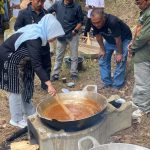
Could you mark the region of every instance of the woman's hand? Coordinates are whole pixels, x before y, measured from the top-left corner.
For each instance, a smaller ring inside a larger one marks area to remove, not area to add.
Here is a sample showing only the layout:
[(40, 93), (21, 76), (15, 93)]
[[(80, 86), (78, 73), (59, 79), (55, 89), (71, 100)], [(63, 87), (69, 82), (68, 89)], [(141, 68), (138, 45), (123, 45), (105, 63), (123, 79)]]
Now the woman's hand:
[(50, 81), (46, 81), (45, 83), (48, 87), (48, 92), (51, 96), (55, 96), (56, 92), (55, 88), (53, 87)]
[(55, 88), (51, 85), (49, 85), (48, 88), (48, 92), (51, 96), (55, 96), (56, 92)]

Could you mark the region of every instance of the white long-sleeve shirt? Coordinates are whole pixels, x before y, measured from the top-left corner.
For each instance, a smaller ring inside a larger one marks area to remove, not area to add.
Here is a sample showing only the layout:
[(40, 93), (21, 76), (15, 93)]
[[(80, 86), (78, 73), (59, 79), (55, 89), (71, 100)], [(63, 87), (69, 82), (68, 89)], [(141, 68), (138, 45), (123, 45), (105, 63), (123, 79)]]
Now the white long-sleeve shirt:
[[(20, 4), (20, 0), (10, 0), (10, 7), (13, 7), (11, 6), (16, 5)], [(11, 14), (15, 17), (17, 17), (20, 10), (21, 9), (17, 9), (13, 8), (13, 14)]]
[[(104, 8), (104, 4), (105, 6), (104, 1), (105, 0), (86, 0), (86, 6), (90, 6), (89, 5), (91, 6), (100, 7)], [(91, 13), (92, 9), (89, 9), (88, 12), (87, 17), (90, 18)]]
[(56, 1), (60, 1), (58, 0), (45, 0), (44, 5), (44, 9), (46, 9), (46, 10), (50, 8)]

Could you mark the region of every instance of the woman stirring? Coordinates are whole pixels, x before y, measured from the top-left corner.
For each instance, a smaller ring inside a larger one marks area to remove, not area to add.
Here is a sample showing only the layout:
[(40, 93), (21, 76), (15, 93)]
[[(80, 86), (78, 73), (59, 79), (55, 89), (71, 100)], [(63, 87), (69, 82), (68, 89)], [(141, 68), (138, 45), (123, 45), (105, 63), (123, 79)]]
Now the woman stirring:
[(4, 42), (0, 47), (0, 89), (6, 90), (9, 94), (9, 104), (11, 117), (10, 124), (18, 127), (23, 128), (27, 126), (26, 117), (35, 113), (35, 109), (31, 99), (33, 95), (34, 83), (34, 71), (40, 79), (40, 80), (45, 82), (48, 87), (48, 93), (54, 96), (56, 93), (56, 91), (52, 85), (46, 72), (42, 66), (42, 61), (40, 52), (41, 47), (46, 45), (47, 41), (50, 42), (54, 41), (56, 37), (64, 35), (64, 32), (60, 24), (53, 15), (47, 13), (41, 20), (38, 24), (28, 25), (20, 29)]

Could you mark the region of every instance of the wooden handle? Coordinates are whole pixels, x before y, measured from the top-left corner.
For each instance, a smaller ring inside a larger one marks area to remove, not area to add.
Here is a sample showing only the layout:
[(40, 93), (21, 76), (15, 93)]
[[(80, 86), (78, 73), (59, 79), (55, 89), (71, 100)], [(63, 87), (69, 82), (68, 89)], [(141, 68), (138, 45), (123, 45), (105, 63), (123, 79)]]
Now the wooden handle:
[(91, 45), (91, 42), (90, 37), (88, 32), (87, 34), (87, 39), (86, 43), (87, 45)]
[(68, 115), (71, 120), (74, 120), (75, 119), (74, 116), (67, 107), (63, 104), (58, 95), (57, 93), (56, 95), (56, 100), (59, 105), (63, 108), (64, 112)]

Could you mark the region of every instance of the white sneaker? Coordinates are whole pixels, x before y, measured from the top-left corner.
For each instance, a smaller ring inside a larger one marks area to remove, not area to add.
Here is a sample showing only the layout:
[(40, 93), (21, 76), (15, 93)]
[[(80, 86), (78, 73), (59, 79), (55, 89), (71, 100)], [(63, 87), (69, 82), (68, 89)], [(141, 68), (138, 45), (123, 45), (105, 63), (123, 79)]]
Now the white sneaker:
[(18, 124), (22, 126), (23, 126), (23, 128), (27, 126), (27, 121), (24, 119), (18, 122)]
[(138, 109), (132, 113), (132, 119), (136, 119), (140, 118), (144, 115), (143, 111), (142, 111), (139, 109)]
[(135, 111), (139, 109), (139, 107), (132, 102), (134, 101), (130, 101), (130, 102), (132, 106), (133, 111)]
[(21, 128), (25, 128), (27, 126), (27, 122), (24, 120), (22, 120), (18, 122), (16, 122), (11, 119), (9, 122), (11, 125)]

